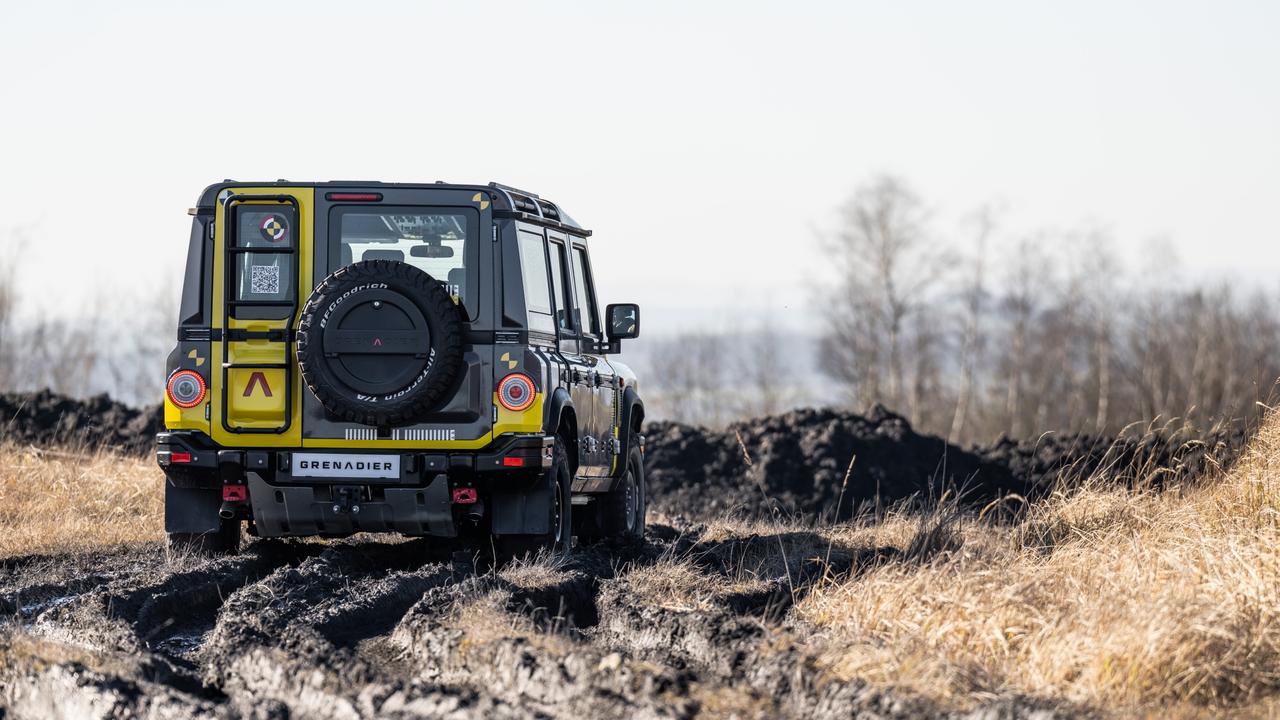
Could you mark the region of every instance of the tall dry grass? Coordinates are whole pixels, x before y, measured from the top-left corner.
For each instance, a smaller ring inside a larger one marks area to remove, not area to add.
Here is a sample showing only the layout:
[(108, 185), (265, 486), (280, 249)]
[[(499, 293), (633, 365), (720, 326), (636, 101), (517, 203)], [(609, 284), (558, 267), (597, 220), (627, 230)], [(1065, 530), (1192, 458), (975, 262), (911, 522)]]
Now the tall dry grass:
[(124, 456), (105, 450), (40, 450), (9, 445), (0, 448), (0, 558), (36, 553), (75, 552), (106, 546), (163, 539), (163, 475), (152, 459)]
[(811, 642), (837, 677), (867, 679), (964, 706), (995, 695), (1015, 694), (1061, 698), (1125, 715), (1182, 709), (1179, 715), (1251, 708), (1259, 714), (1280, 714), (1280, 444), (1280, 417), (1271, 417), (1230, 473), (1194, 488), (1161, 492), (1108, 489), (1100, 482), (1033, 506), (1020, 524), (1003, 526), (958, 517), (932, 525), (907, 517), (828, 532), (833, 541), (848, 545), (934, 545), (940, 552), (918, 554), (914, 560), (878, 563), (846, 578), (818, 584), (793, 609), (793, 618), (816, 631)]

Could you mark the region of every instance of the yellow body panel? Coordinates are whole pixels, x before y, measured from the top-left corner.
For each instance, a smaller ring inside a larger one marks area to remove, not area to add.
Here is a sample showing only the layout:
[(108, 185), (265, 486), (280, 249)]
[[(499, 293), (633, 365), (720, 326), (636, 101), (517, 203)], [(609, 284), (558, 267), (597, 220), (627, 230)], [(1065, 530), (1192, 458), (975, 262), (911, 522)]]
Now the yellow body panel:
[(543, 401), (544, 393), (535, 393), (533, 402), (528, 409), (517, 412), (507, 410), (498, 401), (498, 396), (495, 392), (492, 399), (497, 410), (497, 419), (493, 427), (493, 437), (506, 433), (541, 433), (543, 429)]
[(164, 423), (167, 430), (191, 430), (208, 431), (208, 422), (205, 417), (207, 400), (190, 409), (180, 408), (171, 401), (166, 391), (164, 395)]

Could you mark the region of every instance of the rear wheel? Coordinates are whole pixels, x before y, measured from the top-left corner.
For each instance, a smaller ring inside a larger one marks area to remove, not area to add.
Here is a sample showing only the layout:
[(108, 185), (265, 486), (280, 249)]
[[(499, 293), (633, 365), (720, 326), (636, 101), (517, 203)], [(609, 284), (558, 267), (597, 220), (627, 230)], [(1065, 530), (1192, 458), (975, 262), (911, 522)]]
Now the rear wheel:
[(205, 533), (168, 533), (168, 543), (171, 550), (178, 553), (186, 553), (202, 556), (213, 556), (235, 554), (240, 548), (241, 522), (237, 520), (220, 520), (219, 529)]
[(553, 456), (553, 464), (541, 480), (551, 492), (551, 501), (548, 508), (548, 533), (541, 535), (505, 535), (495, 536), (495, 548), (500, 562), (527, 556), (545, 550), (553, 557), (565, 558), (571, 553), (572, 537), (571, 476), (565, 443), (557, 436)]

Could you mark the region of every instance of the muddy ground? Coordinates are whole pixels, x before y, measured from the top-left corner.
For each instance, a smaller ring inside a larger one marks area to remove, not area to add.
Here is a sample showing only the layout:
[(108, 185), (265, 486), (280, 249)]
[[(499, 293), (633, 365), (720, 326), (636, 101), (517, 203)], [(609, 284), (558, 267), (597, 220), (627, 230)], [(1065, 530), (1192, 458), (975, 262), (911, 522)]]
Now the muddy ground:
[[(256, 541), (239, 557), (211, 560), (171, 559), (157, 544), (78, 557), (25, 557), (0, 561), (0, 717), (219, 717), (674, 718), (717, 717), (772, 718), (1047, 717), (1087, 714), (1084, 709), (1020, 698), (1002, 699), (962, 713), (834, 678), (800, 639), (812, 632), (788, 619), (787, 610), (817, 576), (818, 567), (803, 563), (791, 568), (793, 584), (784, 577), (755, 580), (747, 591), (735, 590), (736, 559), (757, 547), (800, 546), (814, 539), (788, 536), (698, 541), (698, 533), (657, 526), (643, 545), (582, 547), (566, 565), (531, 564), (478, 574), (422, 541), (392, 542), (355, 538), (330, 544)], [(646, 580), (645, 569), (671, 556), (692, 557), (703, 579), (696, 604), (662, 595)], [(836, 546), (824, 566), (845, 574), (871, 564), (896, 561), (892, 554)]]

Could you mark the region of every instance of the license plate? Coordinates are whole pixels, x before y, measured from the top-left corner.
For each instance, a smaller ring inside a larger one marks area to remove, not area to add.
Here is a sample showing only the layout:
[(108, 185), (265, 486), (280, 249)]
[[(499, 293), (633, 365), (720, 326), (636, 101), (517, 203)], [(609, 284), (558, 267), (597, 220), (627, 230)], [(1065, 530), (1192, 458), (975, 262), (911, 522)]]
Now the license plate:
[(292, 476), (298, 477), (343, 478), (381, 478), (396, 479), (400, 478), (400, 455), (339, 454), (319, 453), (294, 453), (292, 457)]

